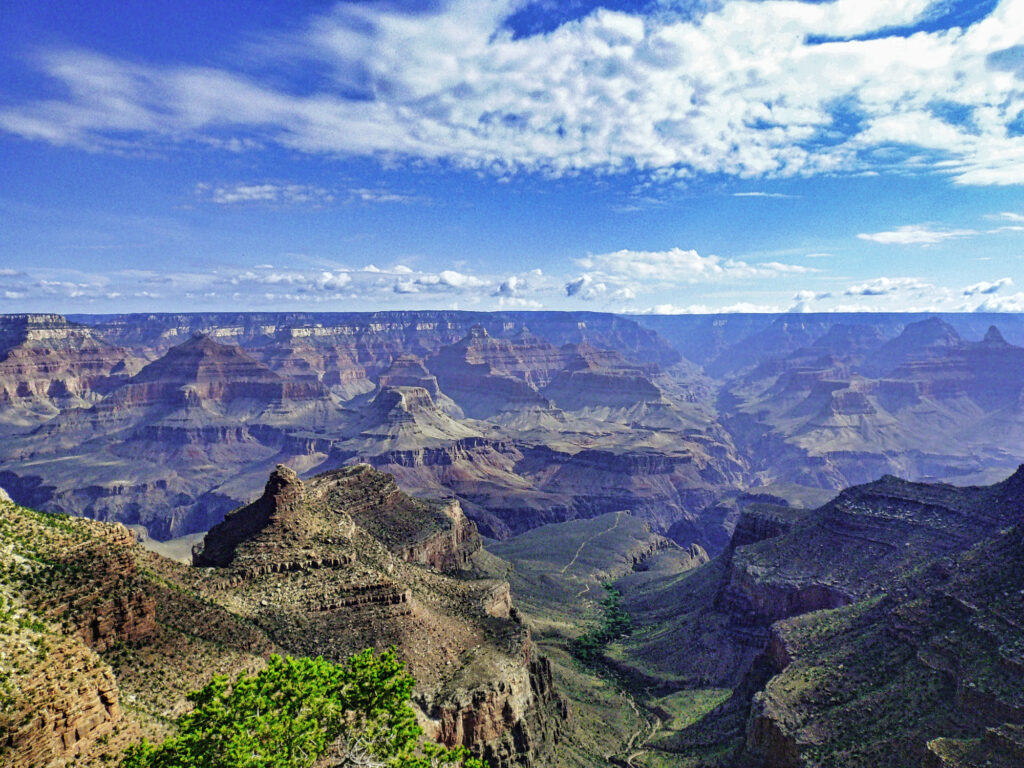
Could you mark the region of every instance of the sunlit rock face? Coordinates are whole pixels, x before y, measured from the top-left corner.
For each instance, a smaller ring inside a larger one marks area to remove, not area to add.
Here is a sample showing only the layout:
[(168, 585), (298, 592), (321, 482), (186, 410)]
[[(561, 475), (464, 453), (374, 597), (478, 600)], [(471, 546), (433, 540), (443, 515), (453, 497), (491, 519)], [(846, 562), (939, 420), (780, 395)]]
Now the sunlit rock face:
[(0, 423), (18, 427), (33, 427), (66, 410), (88, 407), (140, 369), (144, 363), (122, 348), (107, 343), (90, 328), (69, 322), (61, 315), (0, 315)]
[(234, 511), (208, 533), (194, 552), (194, 565), (209, 568), (238, 611), (249, 616), (288, 652), (339, 659), (368, 646), (397, 645), (418, 684), (415, 700), (429, 735), (449, 745), (464, 745), (499, 768), (547, 765), (567, 717), (566, 706), (553, 685), (549, 663), (533, 649), (529, 633), (514, 616), (508, 582), (472, 577), (473, 558), (481, 549), (481, 537), (456, 502), (430, 502), (400, 492), (393, 477), (360, 464), (301, 480), (292, 469), (279, 465), (272, 473), (259, 500)]

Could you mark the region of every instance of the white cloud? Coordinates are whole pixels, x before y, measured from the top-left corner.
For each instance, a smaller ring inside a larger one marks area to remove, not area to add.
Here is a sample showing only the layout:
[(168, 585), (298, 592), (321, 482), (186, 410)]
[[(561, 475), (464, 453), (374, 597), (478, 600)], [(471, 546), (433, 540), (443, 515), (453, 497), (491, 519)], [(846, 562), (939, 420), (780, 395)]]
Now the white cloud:
[(793, 300), (794, 304), (786, 311), (793, 312), (807, 312), (811, 311), (811, 306), (814, 302), (818, 302), (832, 297), (832, 292), (817, 292), (805, 289), (799, 291), (794, 295)]
[(593, 254), (579, 261), (580, 265), (593, 271), (596, 276), (627, 282), (632, 285), (673, 284), (708, 282), (726, 279), (738, 279), (772, 277), (788, 274), (807, 274), (817, 271), (808, 267), (777, 262), (768, 262), (753, 264), (741, 260), (723, 259), (715, 255), (701, 256), (697, 251), (675, 248), (665, 251), (638, 251), (626, 249), (604, 254)]
[(935, 287), (932, 283), (916, 278), (897, 278), (881, 277), (864, 283), (851, 286), (844, 291), (845, 296), (885, 296), (891, 294), (926, 291)]
[(780, 193), (754, 192), (737, 192), (732, 195), (734, 197), (766, 198), (781, 199), (795, 199), (800, 196)]
[[(974, 26), (897, 37), (874, 34), (890, 26), (911, 24), (932, 5), (932, 0), (837, 0), (829, 3), (729, 0), (695, 21), (663, 13), (644, 16), (600, 9), (547, 33), (515, 39), (502, 22), (520, 4), (514, 0), (450, 0), (438, 10), (416, 15), (390, 9), (390, 4), (345, 4), (311, 19), (304, 32), (277, 36), (264, 45), (266, 58), (302, 59), (328, 74), (313, 92), (263, 78), (263, 70), (141, 64), (80, 50), (48, 50), (37, 61), (40, 70), (60, 85), (65, 95), (0, 108), (0, 129), (34, 140), (115, 151), (190, 140), (238, 152), (273, 142), (301, 152), (440, 159), (498, 174), (529, 168), (556, 175), (591, 169), (614, 171), (635, 168), (665, 180), (705, 173), (757, 178), (905, 167), (938, 169), (963, 184), (1015, 184), (1024, 182), (1024, 139), (1010, 129), (1024, 107), (1018, 72), (995, 65), (989, 56), (1024, 42), (1024, 0), (1004, 0)], [(364, 191), (377, 202), (400, 202), (401, 193)], [(952, 105), (967, 118), (952, 119), (942, 105)], [(841, 125), (858, 124), (851, 135)], [(348, 97), (360, 88), (365, 98)]]
[(261, 203), (280, 205), (309, 205), (318, 206), (334, 202), (335, 196), (330, 190), (315, 186), (298, 184), (257, 183), (213, 184), (202, 182), (196, 185), (194, 192), (200, 199), (221, 205), (227, 205)]
[(504, 297), (514, 297), (520, 292), (528, 287), (523, 279), (513, 275), (501, 283), (492, 295)]
[(368, 203), (410, 203), (422, 200), (416, 196), (380, 188), (373, 189), (369, 188), (355, 188), (348, 190), (349, 198), (359, 202)]
[(965, 287), (961, 293), (965, 296), (972, 296), (981, 294), (986, 295), (997, 293), (1003, 288), (1009, 287), (1013, 285), (1013, 281), (1010, 277), (1005, 277), (992, 282), (981, 282)]
[(592, 274), (585, 274), (574, 280), (569, 281), (564, 285), (565, 295), (568, 297), (576, 297), (586, 300), (593, 300), (607, 293), (608, 287), (604, 282), (596, 281)]
[(936, 244), (949, 239), (971, 236), (980, 234), (977, 230), (967, 229), (947, 229), (943, 230), (933, 229), (925, 225), (908, 225), (899, 227), (894, 230), (874, 233), (864, 233), (856, 235), (860, 239), (882, 244), (913, 245), (927, 245)]
[(729, 305), (721, 306), (713, 306), (702, 304), (679, 306), (672, 304), (660, 304), (634, 312), (633, 314), (667, 315), (690, 314), (724, 314), (747, 313), (753, 314), (770, 313), (780, 313), (785, 311), (783, 307), (776, 305), (755, 304), (748, 302), (740, 302)]
[(349, 273), (343, 272), (337, 272), (323, 271), (317, 280), (317, 284), (320, 289), (328, 291), (338, 291), (352, 283), (352, 279)]
[(997, 312), (1024, 313), (1024, 293), (1019, 292), (1014, 294), (1006, 296), (988, 296), (972, 310), (976, 312)]

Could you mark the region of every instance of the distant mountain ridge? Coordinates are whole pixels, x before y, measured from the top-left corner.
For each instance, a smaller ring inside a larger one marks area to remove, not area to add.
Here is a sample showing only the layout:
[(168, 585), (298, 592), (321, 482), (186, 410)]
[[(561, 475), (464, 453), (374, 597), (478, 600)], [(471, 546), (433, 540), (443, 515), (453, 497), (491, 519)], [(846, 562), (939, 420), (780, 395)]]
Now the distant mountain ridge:
[[(408, 490), (439, 496), (456, 495), (489, 536), (504, 536), (548, 521), (599, 514), (623, 503), (656, 514), (663, 529), (685, 516), (703, 540), (698, 513), (718, 485), (741, 473), (722, 432), (703, 417), (700, 393), (690, 392), (691, 368), (683, 378), (664, 372), (682, 360), (662, 339), (628, 319), (596, 313), (522, 313), (409, 312), (348, 314), (258, 313), (91, 317), (96, 326), (75, 325), (56, 316), (46, 322), (87, 334), (107, 350), (130, 349), (140, 368), (130, 376), (110, 377), (106, 394), (22, 418), (8, 430), (13, 440), (0, 458), (0, 478), (19, 500), (41, 508), (142, 525), (160, 539), (208, 529), (228, 511), (248, 501), (249, 490), (277, 463), (290, 464), (304, 474), (362, 461), (396, 474)], [(630, 490), (605, 500), (603, 492), (526, 458), (552, 445), (567, 470), (581, 449), (599, 449), (603, 471), (619, 477)], [(45, 380), (46, 368), (11, 373), (15, 391), (31, 376)], [(634, 483), (628, 477), (656, 466), (678, 468)], [(669, 456), (667, 463), (633, 459), (654, 453)]]
[(456, 497), (486, 535), (499, 538), (547, 523), (630, 509), (682, 544), (718, 551), (727, 543), (747, 490), (799, 501), (805, 489), (836, 489), (891, 473), (915, 479), (984, 481), (1024, 461), (1024, 347), (1024, 322), (1012, 315), (836, 314), (621, 317), (603, 313), (425, 311), (365, 313), (198, 313), (102, 316), (4, 316), (0, 370), (0, 480), (19, 501), (47, 509), (146, 526), (159, 539), (206, 530), (230, 510), (250, 501), (248, 494), (278, 462), (294, 466), (302, 476), (361, 462), (395, 474), (404, 489), (436, 497)]

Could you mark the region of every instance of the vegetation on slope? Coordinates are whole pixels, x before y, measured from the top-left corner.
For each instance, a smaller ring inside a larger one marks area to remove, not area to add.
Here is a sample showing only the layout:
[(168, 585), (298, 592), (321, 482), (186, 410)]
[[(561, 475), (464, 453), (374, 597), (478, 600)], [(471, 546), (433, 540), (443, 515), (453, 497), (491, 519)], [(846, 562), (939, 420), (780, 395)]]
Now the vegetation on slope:
[(467, 768), (485, 768), (462, 747), (451, 749), (424, 740), (409, 701), (414, 683), (392, 649), (377, 656), (368, 648), (339, 665), (318, 659), (272, 656), (266, 668), (254, 675), (241, 674), (232, 684), (226, 676), (217, 676), (205, 687), (188, 695), (196, 707), (177, 719), (177, 733), (156, 746), (145, 741), (130, 748), (120, 768), (170, 768), (186, 765), (196, 768), (308, 768), (325, 758), (337, 766), (369, 765), (392, 768), (436, 768), (461, 764)]
[(594, 664), (600, 661), (604, 649), (610, 642), (619, 638), (628, 633), (632, 626), (631, 616), (622, 608), (622, 594), (609, 582), (605, 582), (601, 585), (607, 594), (601, 601), (602, 614), (599, 626), (581, 635), (572, 642), (571, 649), (576, 658), (586, 664)]

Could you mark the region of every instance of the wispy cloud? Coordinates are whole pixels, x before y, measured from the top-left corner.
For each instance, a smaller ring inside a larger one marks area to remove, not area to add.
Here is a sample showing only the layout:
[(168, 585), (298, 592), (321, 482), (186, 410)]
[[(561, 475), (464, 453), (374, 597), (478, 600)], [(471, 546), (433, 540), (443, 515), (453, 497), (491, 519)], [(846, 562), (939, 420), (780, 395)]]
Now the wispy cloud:
[[(273, 143), (299, 152), (446, 160), (499, 175), (526, 168), (557, 176), (592, 169), (611, 171), (634, 169), (668, 181), (704, 174), (722, 174), (743, 179), (855, 172), (902, 167), (949, 173), (958, 184), (1024, 184), (1024, 139), (1012, 130), (1024, 104), (1016, 71), (992, 65), (991, 55), (1018, 43), (1024, 0), (1003, 0), (982, 20), (967, 28), (923, 32), (904, 37), (876, 33), (916, 21), (933, 0), (836, 0), (830, 3), (725, 1), (698, 20), (598, 9), (547, 34), (513, 37), (504, 21), (520, 4), (511, 0), (452, 0), (429, 12), (411, 15), (386, 4), (346, 4), (310, 19), (303, 32), (278, 35), (266, 42), (267, 56), (304, 62), (329, 75), (315, 84), (266, 79), (263, 70), (242, 63), (233, 69), (133, 62), (82, 50), (49, 49), (37, 59), (38, 69), (61, 87), (62, 96), (10, 104), (0, 110), (0, 129), (33, 140), (118, 152), (188, 141), (233, 152), (251, 151)], [(970, 118), (953, 121), (941, 105), (951, 105)], [(841, 43), (818, 43), (821, 38), (844, 39)]]
[(739, 192), (733, 193), (733, 197), (763, 198), (786, 199), (796, 199), (800, 196), (780, 193), (755, 192)]
[(368, 203), (410, 203), (424, 200), (423, 198), (416, 196), (393, 191), (382, 188), (356, 188), (348, 190), (349, 198), (359, 202)]
[(916, 278), (899, 278), (881, 277), (867, 282), (851, 286), (844, 291), (844, 296), (884, 296), (893, 294), (913, 292), (918, 293), (925, 292), (935, 288), (931, 282)]
[(202, 182), (195, 186), (194, 193), (197, 198), (220, 205), (257, 204), (290, 205), (304, 205), (319, 206), (331, 203), (336, 199), (334, 193), (321, 187), (300, 184), (256, 183), (213, 184)]
[(630, 314), (657, 315), (706, 314), (736, 314), (740, 313), (761, 314), (773, 314), (787, 311), (781, 305), (759, 304), (747, 302), (740, 302), (726, 305), (695, 304), (682, 306), (668, 303), (656, 305), (642, 309), (629, 312)]
[(899, 227), (894, 230), (872, 233), (862, 233), (857, 235), (858, 239), (883, 244), (910, 245), (932, 245), (951, 239), (979, 235), (979, 231), (972, 229), (934, 229), (926, 225), (908, 225)]

